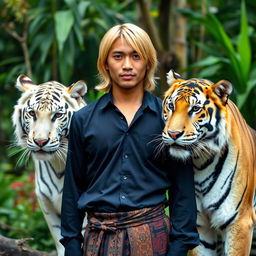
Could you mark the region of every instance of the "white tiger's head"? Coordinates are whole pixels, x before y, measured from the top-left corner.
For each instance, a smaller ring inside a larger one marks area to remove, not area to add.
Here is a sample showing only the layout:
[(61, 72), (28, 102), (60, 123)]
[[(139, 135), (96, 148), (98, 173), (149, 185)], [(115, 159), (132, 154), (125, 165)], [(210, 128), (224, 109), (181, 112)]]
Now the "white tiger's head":
[(79, 81), (67, 87), (55, 81), (46, 82), (39, 85), (35, 85), (32, 80), (24, 75), (20, 75), (17, 80), (16, 87), (23, 92), (14, 110), (12, 121), (15, 128), (15, 135), (17, 140), (17, 144), (23, 148), (28, 155), (32, 155), (33, 158), (39, 160), (49, 160), (56, 156), (60, 159), (65, 161), (67, 149), (69, 128), (71, 119), (73, 112), (81, 108), (85, 103), (82, 98), (88, 89), (84, 81)]

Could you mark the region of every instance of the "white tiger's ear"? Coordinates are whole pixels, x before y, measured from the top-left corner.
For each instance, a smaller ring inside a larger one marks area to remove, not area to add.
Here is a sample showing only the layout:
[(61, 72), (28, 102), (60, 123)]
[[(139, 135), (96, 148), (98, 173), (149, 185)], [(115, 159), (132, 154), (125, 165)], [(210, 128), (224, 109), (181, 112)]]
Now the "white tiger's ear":
[(68, 87), (68, 93), (72, 96), (70, 97), (77, 98), (82, 97), (86, 94), (87, 90), (87, 86), (85, 82), (82, 80), (81, 80), (77, 81), (78, 82), (72, 84), (72, 85)]
[(225, 104), (226, 106), (228, 99), (228, 98), (232, 92), (233, 88), (232, 84), (229, 81), (225, 80), (221, 80), (216, 83), (212, 85), (215, 93), (219, 96), (224, 106)]
[(177, 73), (175, 71), (171, 69), (167, 74), (167, 83), (170, 87), (177, 79), (182, 79), (182, 77)]
[(36, 86), (32, 80), (28, 77), (24, 75), (20, 75), (17, 79), (15, 87), (19, 90), (23, 92), (24, 92), (31, 89)]

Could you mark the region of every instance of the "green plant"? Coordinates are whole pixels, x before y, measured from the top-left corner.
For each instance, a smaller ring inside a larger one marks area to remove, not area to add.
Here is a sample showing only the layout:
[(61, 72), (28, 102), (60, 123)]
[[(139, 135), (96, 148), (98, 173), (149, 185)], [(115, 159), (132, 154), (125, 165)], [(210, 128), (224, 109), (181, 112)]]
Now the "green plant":
[(255, 124), (255, 113), (251, 112), (243, 111), (249, 103), (248, 97), (256, 86), (256, 61), (252, 59), (252, 51), (250, 41), (250, 35), (252, 34), (253, 28), (249, 26), (245, 2), (241, 1), (240, 31), (238, 35), (232, 37), (228, 35), (223, 25), (217, 17), (216, 15), (211, 12), (209, 6), (206, 15), (189, 10), (178, 10), (181, 12), (194, 22), (198, 24), (204, 25), (206, 29), (211, 36), (215, 43), (210, 42), (209, 44), (197, 42), (195, 43), (206, 52), (207, 57), (191, 65), (190, 68), (200, 68), (200, 70), (197, 74), (197, 76), (211, 79), (226, 79), (232, 82), (235, 88), (232, 98), (241, 110), (251, 124)]
[(34, 173), (28, 170), (18, 177), (10, 173), (14, 166), (6, 164), (1, 164), (0, 181), (1, 192), (0, 197), (0, 226), (1, 234), (11, 238), (33, 238), (33, 240), (28, 242), (28, 243), (32, 248), (49, 252), (55, 250), (54, 244), (40, 208), (39, 208), (34, 191)]

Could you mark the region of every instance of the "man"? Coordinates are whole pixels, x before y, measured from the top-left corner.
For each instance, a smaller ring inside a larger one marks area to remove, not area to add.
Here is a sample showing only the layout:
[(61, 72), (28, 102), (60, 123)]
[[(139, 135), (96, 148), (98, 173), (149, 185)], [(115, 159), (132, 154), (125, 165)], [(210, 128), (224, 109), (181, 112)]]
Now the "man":
[[(101, 42), (99, 51), (98, 66), (101, 82), (96, 88), (107, 93), (102, 97), (74, 114), (70, 129), (69, 146), (63, 194), (62, 213), (62, 242), (65, 247), (65, 256), (108, 256), (113, 255), (122, 256), (152, 255), (186, 256), (188, 250), (198, 245), (198, 234), (196, 230), (196, 208), (192, 166), (188, 163), (177, 162), (164, 154), (161, 145), (161, 133), (164, 125), (161, 116), (161, 101), (150, 93), (155, 88), (154, 73), (157, 64), (156, 53), (151, 41), (145, 31), (132, 24), (124, 24), (113, 27), (106, 33)], [(166, 190), (170, 191), (170, 212), (171, 226), (169, 219), (164, 212), (164, 208), (167, 204), (166, 195)], [(81, 233), (82, 223), (87, 212), (88, 224), (83, 238)]]

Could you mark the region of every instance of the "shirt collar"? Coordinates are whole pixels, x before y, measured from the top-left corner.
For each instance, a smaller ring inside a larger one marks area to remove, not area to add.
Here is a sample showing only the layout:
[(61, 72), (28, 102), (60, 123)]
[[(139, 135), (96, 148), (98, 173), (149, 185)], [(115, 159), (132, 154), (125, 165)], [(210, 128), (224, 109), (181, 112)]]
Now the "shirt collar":
[(104, 94), (101, 99), (102, 100), (101, 103), (100, 107), (98, 108), (103, 109), (104, 109), (110, 105), (113, 105), (113, 101), (112, 94), (111, 92)]
[[(158, 110), (157, 108), (155, 99), (154, 99), (152, 94), (146, 91), (145, 92), (143, 98), (142, 104), (142, 108), (143, 110), (148, 108), (155, 112), (159, 111)], [(113, 106), (113, 99), (111, 91), (110, 92), (105, 94), (102, 98), (102, 102), (100, 107), (101, 109), (105, 109), (107, 107), (111, 105)]]
[(158, 112), (157, 103), (156, 105), (156, 100), (155, 100), (153, 95), (150, 93), (146, 91), (145, 91), (143, 99), (142, 106), (143, 110), (147, 108), (148, 108), (155, 112)]

